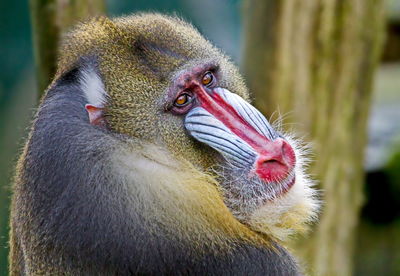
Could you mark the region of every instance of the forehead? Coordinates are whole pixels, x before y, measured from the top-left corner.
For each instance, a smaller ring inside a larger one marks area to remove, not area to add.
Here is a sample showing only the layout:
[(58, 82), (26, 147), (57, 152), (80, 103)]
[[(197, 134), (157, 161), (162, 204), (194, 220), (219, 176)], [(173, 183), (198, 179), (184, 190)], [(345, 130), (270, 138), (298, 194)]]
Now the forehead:
[[(209, 42), (194, 28), (189, 24), (177, 18), (156, 14), (140, 14), (127, 17), (112, 19), (104, 17), (98, 18), (79, 26), (72, 32), (67, 35), (61, 48), (59, 61), (58, 76), (67, 71), (82, 57), (89, 55), (97, 57), (101, 72), (107, 80), (107, 85), (118, 87), (123, 84), (136, 86), (140, 89), (152, 90), (157, 91), (180, 70), (211, 60), (219, 65), (222, 71), (226, 72), (230, 77), (226, 84), (226, 88), (232, 88), (232, 92), (238, 93), (244, 96), (246, 90), (234, 65), (216, 48)], [(112, 88), (110, 94), (115, 93)]]
[(216, 59), (221, 56), (218, 50), (214, 47), (189, 24), (176, 18), (166, 17), (158, 15), (148, 14), (144, 16), (133, 16), (115, 20), (115, 23), (118, 28), (127, 38), (127, 46), (131, 48), (137, 58), (138, 64), (148, 68), (150, 74), (159, 75), (160, 79), (172, 77), (168, 74), (195, 60), (199, 60)]
[(127, 36), (127, 40), (140, 40), (155, 45), (168, 45), (169, 50), (178, 55), (185, 56), (191, 58), (198, 57), (200, 52), (207, 51), (211, 51), (215, 50), (209, 42), (191, 25), (184, 21), (177, 18), (156, 14), (144, 14), (114, 19), (113, 21), (116, 26), (123, 34)]
[[(177, 18), (163, 16), (158, 14), (140, 14), (127, 17), (113, 19), (111, 20), (105, 17), (96, 18), (78, 26), (71, 32), (64, 36), (59, 55), (59, 72), (64, 72), (76, 63), (78, 58), (83, 56), (103, 54), (109, 56), (125, 56), (123, 54), (134, 55), (142, 59), (144, 63), (151, 61), (156, 61), (159, 67), (173, 66), (175, 67), (189, 60), (196, 58), (202, 58), (212, 55), (218, 56), (218, 51), (189, 24)], [(152, 66), (155, 72), (155, 66)]]

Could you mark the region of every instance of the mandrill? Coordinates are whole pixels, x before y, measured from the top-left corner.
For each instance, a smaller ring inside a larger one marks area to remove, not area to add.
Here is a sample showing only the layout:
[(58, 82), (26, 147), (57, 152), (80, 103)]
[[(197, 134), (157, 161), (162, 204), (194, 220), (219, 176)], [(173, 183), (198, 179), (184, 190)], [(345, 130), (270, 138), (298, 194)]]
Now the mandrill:
[(302, 273), (296, 261), (285, 248), (282, 241), (295, 232), (301, 231), (314, 219), (318, 203), (310, 182), (304, 174), (303, 150), (294, 139), (273, 128), (264, 116), (250, 104), (248, 91), (237, 69), (227, 57), (205, 39), (189, 24), (177, 18), (156, 14), (140, 14), (122, 18), (110, 19), (101, 17), (79, 26), (65, 37), (59, 56), (58, 70), (39, 107), (26, 145), (18, 163), (11, 209), (11, 275), (298, 275)]

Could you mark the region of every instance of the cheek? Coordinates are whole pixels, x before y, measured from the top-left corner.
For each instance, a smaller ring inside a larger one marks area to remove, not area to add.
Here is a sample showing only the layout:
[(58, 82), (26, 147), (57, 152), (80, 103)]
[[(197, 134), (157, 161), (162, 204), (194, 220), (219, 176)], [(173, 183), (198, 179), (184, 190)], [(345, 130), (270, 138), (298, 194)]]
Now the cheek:
[(110, 106), (105, 114), (106, 121), (111, 130), (115, 132), (128, 135), (132, 137), (144, 140), (151, 143), (155, 141), (157, 136), (157, 129), (149, 126), (154, 126), (154, 122), (156, 121), (156, 117), (150, 107), (145, 106), (139, 109), (135, 108), (118, 107)]
[(182, 158), (192, 163), (195, 167), (200, 168), (205, 170), (210, 167), (216, 164), (219, 157), (218, 153), (203, 144), (196, 141), (187, 134), (182, 121), (180, 117), (171, 115), (171, 116), (168, 115), (163, 118), (160, 118), (159, 122), (160, 138), (171, 154), (178, 159)]

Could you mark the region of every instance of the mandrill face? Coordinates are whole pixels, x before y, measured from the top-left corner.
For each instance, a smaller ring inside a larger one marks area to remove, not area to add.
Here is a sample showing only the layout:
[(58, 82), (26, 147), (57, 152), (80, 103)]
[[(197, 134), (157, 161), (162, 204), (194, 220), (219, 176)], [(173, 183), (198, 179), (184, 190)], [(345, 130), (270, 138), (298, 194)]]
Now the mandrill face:
[(301, 172), (297, 175), (299, 165), (294, 147), (281, 133), (274, 129), (265, 117), (254, 107), (240, 96), (223, 85), (219, 65), (211, 63), (198, 65), (180, 72), (175, 77), (168, 90), (164, 111), (182, 119), (184, 128), (191, 139), (201, 142), (203, 146), (209, 147), (215, 150), (220, 158), (216, 157), (213, 169), (220, 177), (220, 182), (224, 197), (224, 201), (239, 220), (251, 224), (256, 222), (254, 226), (259, 223), (259, 218), (255, 218), (258, 211), (275, 202), (285, 198), (296, 183), (296, 176), (302, 178)]
[[(138, 139), (167, 150), (177, 160), (188, 161), (202, 173), (210, 174), (215, 178), (224, 202), (236, 219), (248, 225), (254, 230), (271, 233), (280, 228), (274, 235), (283, 238), (295, 228), (302, 228), (303, 223), (312, 219), (317, 205), (309, 181), (303, 175), (303, 151), (294, 140), (273, 128), (266, 118), (250, 104), (248, 91), (237, 69), (228, 58), (206, 40), (190, 25), (178, 19), (159, 15), (145, 14), (85, 25), (71, 34), (69, 40), (75, 43), (64, 44), (64, 53), (73, 53), (77, 56), (61, 55), (59, 72), (67, 71), (79, 56), (95, 56), (101, 85), (90, 85), (90, 81), (86, 81), (85, 87), (103, 87), (104, 91), (93, 96), (86, 107), (91, 123), (105, 126), (114, 132)], [(84, 37), (88, 32), (95, 33), (101, 38), (88, 40)], [(90, 79), (90, 70), (82, 81)]]

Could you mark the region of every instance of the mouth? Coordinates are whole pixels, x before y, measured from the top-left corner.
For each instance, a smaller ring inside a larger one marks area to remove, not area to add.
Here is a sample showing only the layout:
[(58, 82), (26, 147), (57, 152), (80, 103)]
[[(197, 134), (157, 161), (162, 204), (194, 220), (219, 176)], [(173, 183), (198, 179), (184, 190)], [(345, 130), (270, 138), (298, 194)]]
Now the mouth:
[(273, 191), (269, 193), (268, 192), (269, 196), (266, 200), (267, 201), (272, 201), (272, 200), (280, 197), (287, 193), (295, 183), (296, 179), (296, 176), (293, 170), (287, 177), (282, 180), (278, 182), (276, 182), (266, 183), (266, 184), (271, 186)]
[(230, 166), (221, 166), (216, 169), (216, 171), (220, 178), (221, 191), (223, 195), (224, 201), (235, 217), (237, 217), (242, 222), (246, 223), (255, 211), (271, 203), (275, 204), (276, 201), (284, 197), (296, 183), (296, 175), (293, 171), (280, 181), (275, 181), (267, 182), (259, 177), (253, 172), (249, 173), (248, 169), (238, 168)]

